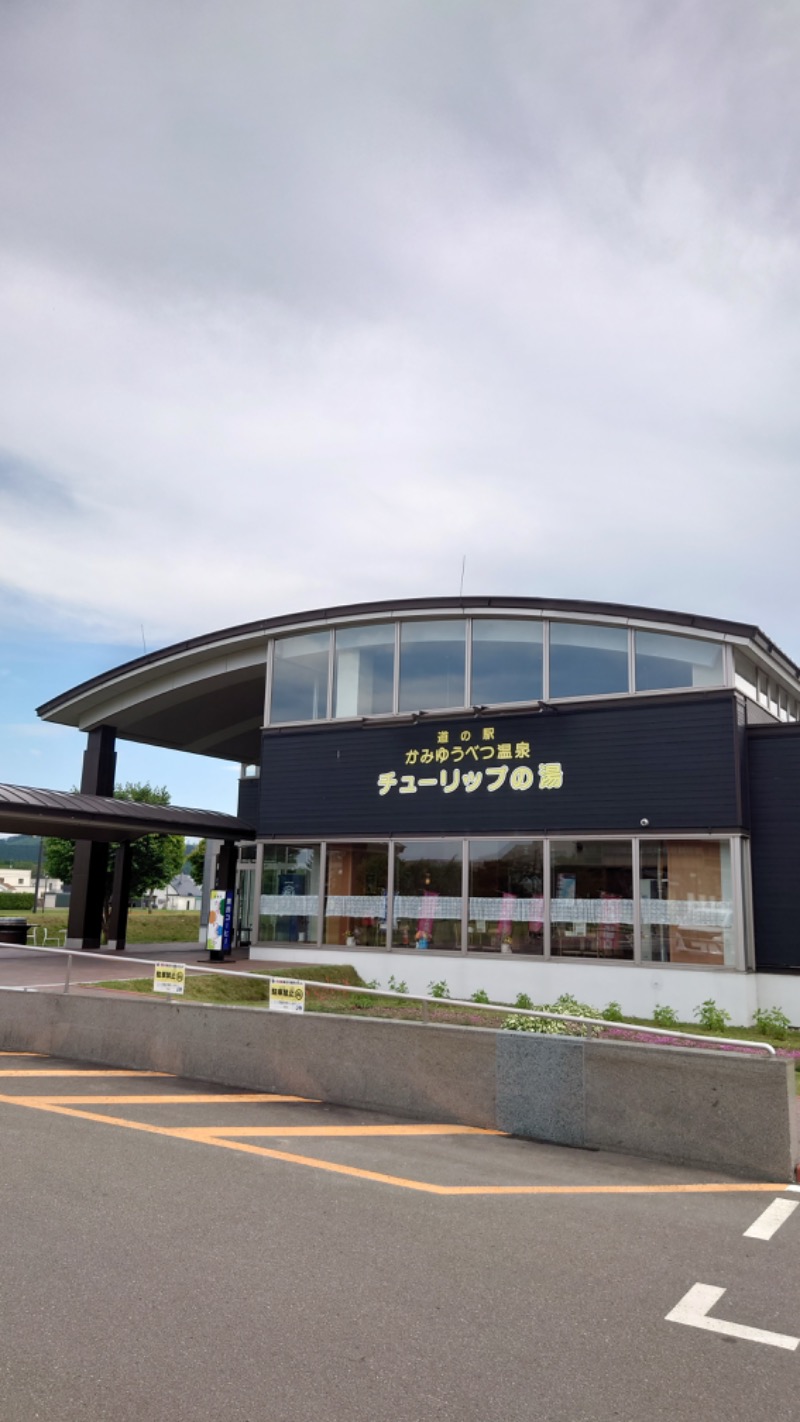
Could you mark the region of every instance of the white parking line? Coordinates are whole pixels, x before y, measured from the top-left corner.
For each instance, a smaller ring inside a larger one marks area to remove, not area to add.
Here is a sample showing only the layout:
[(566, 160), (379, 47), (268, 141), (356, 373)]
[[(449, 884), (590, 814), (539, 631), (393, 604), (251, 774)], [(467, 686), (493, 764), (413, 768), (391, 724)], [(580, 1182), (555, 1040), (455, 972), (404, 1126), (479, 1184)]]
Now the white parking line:
[(666, 1317), (666, 1321), (672, 1321), (723, 1335), (795, 1351), (800, 1344), (800, 1339), (790, 1336), (707, 1317), (708, 1311), (715, 1305), (727, 1290), (699, 1283), (694, 1285)]
[(800, 1201), (792, 1201), (776, 1198), (762, 1213), (749, 1228), (743, 1232), (743, 1237), (769, 1241), (784, 1222), (789, 1218), (798, 1207)]

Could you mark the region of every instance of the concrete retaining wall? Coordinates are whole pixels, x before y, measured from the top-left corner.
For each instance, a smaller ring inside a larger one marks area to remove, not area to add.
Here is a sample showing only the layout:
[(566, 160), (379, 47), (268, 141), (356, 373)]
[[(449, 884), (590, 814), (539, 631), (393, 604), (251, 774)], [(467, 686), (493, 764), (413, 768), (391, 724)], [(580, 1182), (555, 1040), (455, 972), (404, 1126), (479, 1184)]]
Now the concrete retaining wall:
[(162, 1071), (228, 1086), (283, 1092), (432, 1121), (495, 1127), (516, 1135), (578, 1147), (603, 1148), (780, 1183), (792, 1178), (797, 1152), (793, 1066), (786, 1061), (695, 1050), (322, 1015), (283, 1015), (256, 1008), (0, 990), (0, 1049), (31, 1050), (104, 1065)]

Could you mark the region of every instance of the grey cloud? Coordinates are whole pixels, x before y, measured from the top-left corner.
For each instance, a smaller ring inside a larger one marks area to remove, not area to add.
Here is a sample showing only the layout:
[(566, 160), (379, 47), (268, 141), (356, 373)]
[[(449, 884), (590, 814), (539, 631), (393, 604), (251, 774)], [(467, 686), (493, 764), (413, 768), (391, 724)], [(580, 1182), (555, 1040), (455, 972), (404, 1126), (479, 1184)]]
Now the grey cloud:
[(79, 267), (136, 283), (204, 290), (253, 290), (331, 319), (407, 299), (421, 272), (411, 258), (416, 230), (436, 215), (458, 243), (460, 225), (487, 196), (537, 203), (557, 196), (587, 228), (609, 227), (619, 241), (638, 242), (636, 217), (649, 188), (684, 170), (726, 210), (735, 209), (752, 227), (795, 231), (798, 197), (793, 175), (800, 87), (796, 83), (800, 14), (775, 0), (661, 5), (652, 0), (582, 0), (441, 4), (392, 0), (304, 0), (224, 6), (213, 0), (191, 6), (168, 0), (155, 7), (92, 0), (52, 1), (7, 12), (0, 70), (5, 118), (0, 139), (5, 240), (19, 248), (66, 256)]
[[(468, 591), (608, 597), (757, 620), (800, 655), (792, 618), (796, 558), (800, 249), (794, 162), (798, 135), (800, 11), (777, 0), (657, 4), (655, 0), (292, 0), (179, 0), (44, 0), (5, 7), (0, 24), (0, 410), (5, 443), (28, 462), (0, 467), (0, 491), (14, 512), (13, 537), (1, 526), (3, 583), (38, 619), (104, 636), (175, 637), (273, 612), (368, 597), (456, 591), (465, 551)], [(83, 559), (74, 559), (63, 527), (77, 513), (94, 521)]]
[(0, 448), (0, 506), (16, 505), (30, 508), (43, 518), (49, 519), (56, 515), (75, 513), (79, 507), (78, 501), (63, 479), (31, 462)]

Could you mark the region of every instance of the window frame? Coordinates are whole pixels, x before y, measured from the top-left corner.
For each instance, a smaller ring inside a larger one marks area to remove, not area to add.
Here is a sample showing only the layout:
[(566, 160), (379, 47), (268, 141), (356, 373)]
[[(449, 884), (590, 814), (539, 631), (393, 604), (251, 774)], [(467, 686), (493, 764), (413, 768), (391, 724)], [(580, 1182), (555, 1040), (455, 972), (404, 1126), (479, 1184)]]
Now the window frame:
[[(754, 962), (753, 921), (749, 835), (690, 832), (679, 834), (581, 833), (577, 836), (584, 842), (625, 841), (632, 846), (634, 954), (632, 959), (573, 959), (551, 953), (551, 844), (569, 837), (560, 833), (523, 835), (513, 831), (507, 835), (496, 833), (465, 836), (450, 834), (402, 835), (401, 842), (461, 842), (462, 866), (461, 949), (427, 949), (428, 956), (446, 959), (468, 957), (491, 961), (508, 961), (495, 951), (468, 947), (469, 898), (469, 846), (508, 838), (516, 842), (542, 843), (543, 897), (543, 954), (513, 954), (513, 962), (537, 964), (549, 961), (566, 964), (601, 966), (610, 970), (640, 968), (650, 971), (671, 971), (728, 973), (750, 970)], [(732, 885), (734, 962), (720, 965), (658, 963), (642, 960), (640, 863), (642, 844), (661, 840), (729, 843)], [(355, 843), (353, 836), (341, 835), (322, 838), (290, 836), (259, 840), (256, 865), (258, 892), (260, 902), (264, 851), (270, 844), (320, 848), (320, 902), (316, 943), (288, 945), (295, 949), (318, 948), (328, 952), (341, 950), (346, 945), (324, 944), (324, 932), (328, 845)], [(359, 834), (357, 843), (388, 845), (387, 874), (387, 943), (380, 947), (346, 949), (358, 953), (415, 954), (418, 950), (391, 944), (394, 922), (396, 836)], [(254, 947), (288, 946), (255, 937)], [(254, 916), (260, 934), (260, 912)]]

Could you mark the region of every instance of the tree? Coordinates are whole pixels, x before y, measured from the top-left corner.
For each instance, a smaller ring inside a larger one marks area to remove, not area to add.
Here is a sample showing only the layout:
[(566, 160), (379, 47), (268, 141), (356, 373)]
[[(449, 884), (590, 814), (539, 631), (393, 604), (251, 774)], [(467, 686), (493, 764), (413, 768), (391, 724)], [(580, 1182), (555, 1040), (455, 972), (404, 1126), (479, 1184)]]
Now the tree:
[[(185, 840), (181, 835), (150, 834), (133, 841), (131, 852), (130, 899), (140, 898), (154, 889), (166, 886), (181, 870), (185, 861)], [(74, 841), (58, 838), (47, 838), (44, 843), (44, 864), (47, 875), (71, 884), (74, 862)], [(115, 787), (114, 798), (155, 805), (170, 805), (170, 795), (166, 787), (152, 786), (148, 783), (129, 783)], [(106, 880), (103, 919), (105, 927), (109, 920), (115, 858), (118, 845), (112, 843)]]
[(203, 838), (188, 855), (186, 861), (189, 867), (189, 872), (192, 878), (197, 885), (202, 885), (204, 876), (205, 857), (206, 849), (206, 842)]

